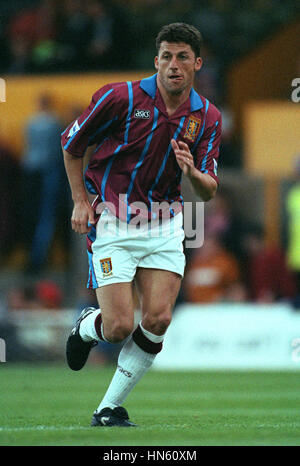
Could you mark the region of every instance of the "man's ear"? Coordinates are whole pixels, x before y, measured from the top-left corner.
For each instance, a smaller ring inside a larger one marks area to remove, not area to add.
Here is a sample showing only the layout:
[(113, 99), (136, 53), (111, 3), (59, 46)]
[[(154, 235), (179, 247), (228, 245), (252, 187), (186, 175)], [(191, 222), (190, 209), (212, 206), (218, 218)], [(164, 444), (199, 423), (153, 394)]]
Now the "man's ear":
[(203, 64), (203, 61), (201, 57), (197, 57), (196, 60), (195, 67), (195, 71), (199, 71), (201, 68)]
[(154, 60), (155, 69), (158, 70), (158, 56), (156, 56)]

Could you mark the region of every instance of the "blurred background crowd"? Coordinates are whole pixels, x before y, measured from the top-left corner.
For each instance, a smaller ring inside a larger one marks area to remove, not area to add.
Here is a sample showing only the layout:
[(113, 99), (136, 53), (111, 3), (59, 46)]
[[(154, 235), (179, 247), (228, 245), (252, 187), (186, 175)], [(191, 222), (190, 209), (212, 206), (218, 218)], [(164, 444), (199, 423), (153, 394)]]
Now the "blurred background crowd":
[[(0, 71), (8, 73), (74, 71), (82, 70), (133, 69), (147, 69), (153, 58), (153, 38), (162, 24), (180, 20), (193, 24), (199, 28), (205, 39), (205, 57), (209, 61), (211, 73), (215, 72), (243, 55), (274, 30), (292, 20), (299, 11), (298, 1), (290, 0), (283, 1), (277, 0), (187, 0), (183, 2), (178, 0), (16, 0), (9, 2), (1, 0), (1, 59)], [(222, 84), (217, 80), (216, 87), (221, 88)]]
[[(201, 248), (187, 250), (186, 274), (178, 302), (202, 303), (243, 302), (265, 303), (288, 302), (296, 309), (300, 308), (300, 149), (290, 156), (290, 174), (277, 179), (274, 202), (278, 215), (277, 235), (268, 234), (267, 229), (274, 231), (266, 219), (266, 178), (247, 172), (244, 134), (239, 124), (241, 103), (232, 95), (232, 70), (265, 45), (295, 26), (298, 33), (298, 52), (300, 32), (300, 3), (294, 0), (185, 0), (54, 0), (0, 0), (0, 76), (7, 80), (41, 79), (46, 76), (123, 72), (153, 72), (153, 59), (155, 55), (155, 36), (163, 24), (182, 20), (197, 26), (203, 35), (203, 68), (196, 76), (195, 88), (222, 110), (223, 132), (220, 154), (220, 188), (215, 198), (205, 206), (205, 241)], [(60, 133), (84, 108), (82, 99), (69, 101), (61, 113), (58, 95), (52, 90), (45, 88), (32, 97), (34, 111), (23, 120), (21, 132), (22, 145), (14, 144), (14, 136), (6, 137), (5, 108), (10, 105), (9, 93), (6, 103), (0, 103), (0, 263), (0, 315), (21, 310), (58, 310), (67, 308), (78, 309), (87, 304), (94, 304), (94, 294), (85, 289), (86, 263), (83, 240), (75, 238), (69, 226), (72, 204), (63, 164), (60, 143)], [(269, 83), (265, 83), (265, 89), (260, 95), (254, 84), (251, 89), (253, 99), (272, 98), (277, 101), (290, 102), (291, 88), (275, 86), (268, 95)], [(282, 67), (282, 77), (289, 83), (300, 74), (300, 55), (293, 54), (293, 64)], [(275, 68), (269, 70), (271, 83), (280, 78)], [(195, 200), (188, 186), (183, 185), (187, 200)], [(275, 61), (283, 61), (282, 49)]]

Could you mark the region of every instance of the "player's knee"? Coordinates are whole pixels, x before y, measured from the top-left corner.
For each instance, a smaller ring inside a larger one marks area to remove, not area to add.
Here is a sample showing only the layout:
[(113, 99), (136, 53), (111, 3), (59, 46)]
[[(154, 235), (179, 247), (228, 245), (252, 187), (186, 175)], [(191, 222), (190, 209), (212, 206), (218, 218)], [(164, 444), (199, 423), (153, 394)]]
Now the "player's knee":
[(158, 321), (157, 323), (159, 330), (159, 334), (161, 333), (165, 333), (171, 322), (172, 317), (171, 312), (168, 311), (168, 312), (162, 314), (158, 317)]
[(133, 329), (133, 324), (132, 324), (128, 322), (114, 322), (110, 327), (106, 329), (105, 333), (105, 337), (109, 342), (113, 343), (117, 343), (121, 342), (125, 339), (132, 333)]
[(159, 313), (150, 314), (146, 314), (144, 320), (143, 318), (143, 323), (146, 329), (152, 333), (157, 335), (161, 335), (165, 333), (167, 329), (171, 322), (172, 316), (171, 310), (167, 309)]

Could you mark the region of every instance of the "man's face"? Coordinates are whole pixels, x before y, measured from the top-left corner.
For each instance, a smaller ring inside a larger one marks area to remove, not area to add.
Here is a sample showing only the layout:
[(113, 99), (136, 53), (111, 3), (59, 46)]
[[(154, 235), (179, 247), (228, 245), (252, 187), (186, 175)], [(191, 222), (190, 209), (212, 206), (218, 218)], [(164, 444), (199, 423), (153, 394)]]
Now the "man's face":
[(158, 78), (166, 91), (168, 93), (172, 95), (178, 95), (182, 93), (187, 89), (191, 88), (193, 84), (195, 72), (201, 69), (202, 64), (202, 60), (200, 57), (196, 57), (190, 45), (185, 43), (171, 43), (164, 41), (160, 44), (159, 54), (155, 58), (155, 67), (158, 72)]

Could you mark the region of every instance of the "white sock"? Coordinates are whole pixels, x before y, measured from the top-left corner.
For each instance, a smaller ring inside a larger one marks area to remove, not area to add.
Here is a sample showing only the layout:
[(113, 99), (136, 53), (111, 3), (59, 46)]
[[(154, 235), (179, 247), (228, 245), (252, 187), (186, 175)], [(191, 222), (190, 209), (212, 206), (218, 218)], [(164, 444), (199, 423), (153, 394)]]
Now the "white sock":
[(144, 328), (140, 321), (139, 325), (144, 334), (151, 342), (155, 343), (159, 343), (163, 342), (165, 335), (156, 335), (150, 332), (145, 329)]
[(83, 340), (84, 341), (86, 342), (94, 340), (101, 341), (105, 340), (106, 341), (103, 335), (103, 324), (101, 324), (101, 330), (102, 338), (100, 338), (96, 330), (95, 325), (95, 321), (98, 315), (101, 314), (101, 310), (97, 309), (86, 317), (84, 318), (80, 324), (79, 330), (79, 334)]
[[(125, 400), (128, 395), (138, 382), (151, 366), (157, 354), (151, 354), (141, 349), (133, 340), (132, 336), (130, 336), (124, 345), (119, 355), (117, 369), (103, 399), (97, 409), (99, 413), (104, 407), (114, 408), (121, 405)], [(144, 329), (140, 323), (141, 330), (148, 339), (154, 343), (160, 343), (163, 341), (164, 335), (158, 336), (151, 333)]]

